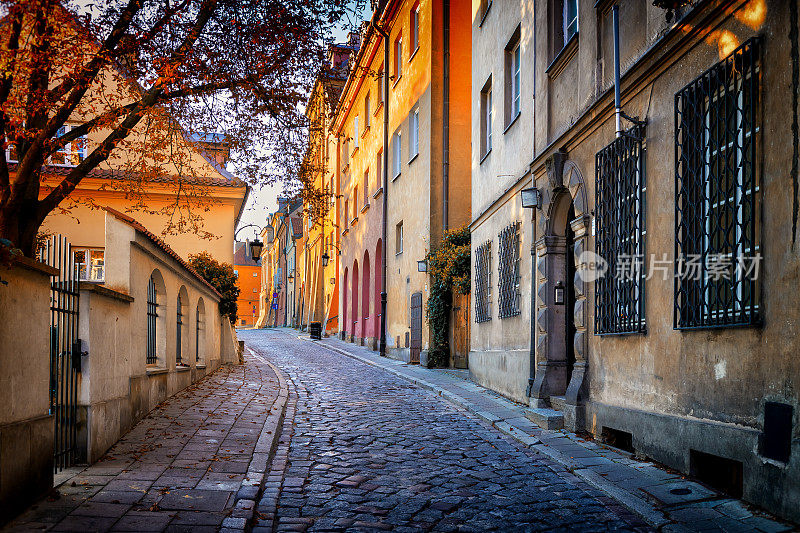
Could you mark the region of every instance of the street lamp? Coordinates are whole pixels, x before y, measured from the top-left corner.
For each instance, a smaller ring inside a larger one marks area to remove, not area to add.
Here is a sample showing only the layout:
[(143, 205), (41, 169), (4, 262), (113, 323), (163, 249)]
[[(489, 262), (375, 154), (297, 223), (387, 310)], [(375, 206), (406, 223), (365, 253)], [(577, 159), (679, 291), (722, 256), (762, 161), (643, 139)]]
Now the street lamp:
[(541, 202), (542, 200), (540, 191), (534, 187), (520, 190), (520, 194), (523, 208), (541, 208)]
[(328, 252), (324, 252), (321, 257), (323, 267), (325, 267), (328, 265), (330, 258), (330, 256), (326, 253)]
[(294, 280), (294, 274), (290, 272), (287, 276), (287, 281), (288, 283), (292, 283)]
[(255, 262), (259, 261), (263, 248), (263, 242), (257, 238), (249, 243), (251, 259)]

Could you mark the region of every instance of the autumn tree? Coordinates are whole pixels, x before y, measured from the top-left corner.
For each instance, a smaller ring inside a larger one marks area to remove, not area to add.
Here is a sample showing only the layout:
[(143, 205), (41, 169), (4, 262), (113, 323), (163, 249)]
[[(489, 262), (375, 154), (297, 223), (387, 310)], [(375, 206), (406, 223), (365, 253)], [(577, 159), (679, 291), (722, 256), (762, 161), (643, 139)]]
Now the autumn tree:
[(189, 264), (197, 273), (214, 287), (221, 295), (219, 306), (220, 314), (227, 316), (232, 324), (236, 323), (238, 310), (238, 298), (240, 290), (237, 284), (237, 277), (233, 267), (230, 263), (220, 262), (213, 258), (209, 252), (204, 252), (189, 255)]
[[(126, 180), (118, 182), (132, 198), (142, 194), (142, 182), (163, 177), (165, 165), (183, 170), (185, 162), (174, 141), (213, 132), (223, 135), (230, 146), (232, 163), (238, 175), (254, 185), (297, 178), (307, 142), (303, 103), (324, 59), (325, 41), (334, 27), (362, 8), (363, 0), (106, 0), (99, 2), (57, 0), (0, 0), (0, 141), (0, 235), (32, 256), (36, 234), (48, 213), (61, 208), (83, 178), (123, 150), (140, 155), (126, 160)], [(49, 165), (74, 143), (86, 143), (85, 155), (54, 179)], [(183, 182), (179, 172), (174, 174), (176, 197), (202, 197), (203, 190), (196, 180)]]

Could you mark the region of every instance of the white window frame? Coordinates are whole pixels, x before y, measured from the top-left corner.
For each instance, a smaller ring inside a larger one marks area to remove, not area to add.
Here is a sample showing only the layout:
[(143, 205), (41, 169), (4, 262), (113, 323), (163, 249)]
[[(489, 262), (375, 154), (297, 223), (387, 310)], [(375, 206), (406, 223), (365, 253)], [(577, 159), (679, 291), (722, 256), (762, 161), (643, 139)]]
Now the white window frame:
[[(101, 282), (105, 281), (105, 252), (104, 248), (95, 248), (84, 247), (80, 248), (72, 248), (72, 256), (74, 264), (76, 278), (82, 281), (86, 281)], [(76, 257), (76, 253), (84, 253), (85, 260), (79, 263)], [(95, 263), (95, 259), (94, 255), (99, 252), (102, 256), (99, 262)], [(83, 266), (83, 272), (80, 271)]]
[(511, 54), (511, 121), (521, 112), (521, 51), (520, 42), (518, 41), (512, 49)]
[(419, 107), (413, 110), (410, 117), (409, 126), (410, 131), (409, 138), (409, 164), (419, 153)]
[(394, 135), (392, 150), (393, 150), (393, 179), (398, 177), (401, 173), (402, 163), (402, 136), (401, 131), (398, 130)]

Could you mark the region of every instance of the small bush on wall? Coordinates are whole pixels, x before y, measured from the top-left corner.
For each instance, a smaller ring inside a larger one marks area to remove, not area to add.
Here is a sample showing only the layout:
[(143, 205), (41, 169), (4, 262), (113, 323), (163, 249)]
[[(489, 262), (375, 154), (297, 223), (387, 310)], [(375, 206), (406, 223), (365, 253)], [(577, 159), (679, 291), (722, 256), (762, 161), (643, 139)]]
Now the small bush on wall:
[(213, 258), (210, 253), (205, 251), (198, 254), (189, 254), (189, 265), (216, 289), (223, 296), (219, 304), (220, 313), (228, 317), (232, 324), (235, 324), (237, 317), (237, 301), (240, 290), (236, 284), (236, 276), (233, 268), (231, 264), (220, 262)]
[(431, 335), (431, 342), (428, 360), (428, 367), (439, 367), (448, 366), (450, 353), (449, 338), (449, 326), (452, 307), (453, 294), (468, 294), (470, 290), (470, 267), (471, 263), (470, 232), (466, 226), (446, 232), (440, 247), (427, 253), (426, 259), (431, 280), (431, 288), (427, 304), (426, 317)]

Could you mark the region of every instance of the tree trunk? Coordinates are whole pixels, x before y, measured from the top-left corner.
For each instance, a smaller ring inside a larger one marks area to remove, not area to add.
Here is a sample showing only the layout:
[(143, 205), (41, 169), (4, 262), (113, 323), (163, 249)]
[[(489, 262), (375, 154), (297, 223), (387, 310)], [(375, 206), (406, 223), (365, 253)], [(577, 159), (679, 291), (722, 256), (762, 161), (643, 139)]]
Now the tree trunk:
[(34, 258), (36, 251), (36, 237), (44, 219), (39, 216), (38, 201), (34, 200), (21, 200), (14, 202), (10, 202), (0, 205), (0, 236), (11, 241), (15, 247), (20, 248), (25, 256)]

